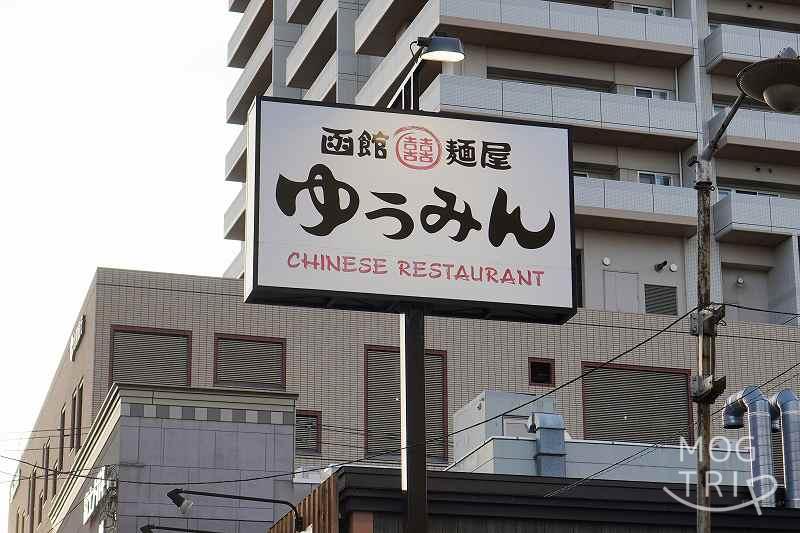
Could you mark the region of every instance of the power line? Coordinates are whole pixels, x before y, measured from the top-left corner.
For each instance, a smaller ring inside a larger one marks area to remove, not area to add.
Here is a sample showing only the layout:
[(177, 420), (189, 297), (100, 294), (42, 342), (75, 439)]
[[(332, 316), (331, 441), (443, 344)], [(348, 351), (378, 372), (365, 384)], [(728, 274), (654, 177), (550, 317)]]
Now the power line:
[[(578, 381), (584, 377), (603, 368), (637, 349), (661, 335), (687, 317), (698, 308), (696, 307), (672, 321), (668, 325), (615, 356), (595, 366), (589, 368), (577, 376), (523, 403), (489, 418), (452, 432), (447, 435), (428, 439), (423, 443), (414, 443), (399, 448), (368, 455), (364, 457), (343, 462), (333, 466), (339, 467), (375, 459), (382, 456), (398, 454), (404, 449), (442, 441), (459, 433), (469, 430), (505, 416), (519, 409), (523, 408), (564, 388)], [(168, 486), (201, 484), (205, 485), (229, 483), (267, 479), (322, 470), (330, 466), (301, 470), (292, 472), (232, 480), (203, 481), (191, 482), (180, 481), (176, 482), (147, 482), (135, 480), (118, 480), (122, 482), (140, 485)], [(95, 477), (76, 475), (88, 479), (99, 479)], [(35, 465), (19, 460), (23, 464)], [(0, 456), (10, 460), (15, 460), (7, 457)]]
[[(567, 491), (601, 474), (611, 470), (636, 458), (647, 454), (664, 445), (665, 445), (674, 438), (670, 438), (651, 445), (604, 468), (569, 485), (550, 492), (544, 495), (544, 497), (552, 497)], [(752, 391), (747, 393), (746, 397), (754, 393), (761, 388), (796, 368), (800, 366), (800, 362), (798, 362), (759, 385)], [(770, 392), (794, 377), (800, 376), (799, 372), (788, 378), (773, 386), (768, 392)], [(712, 413), (713, 417), (725, 409), (724, 405)], [(693, 429), (697, 428), (697, 422), (695, 422)]]

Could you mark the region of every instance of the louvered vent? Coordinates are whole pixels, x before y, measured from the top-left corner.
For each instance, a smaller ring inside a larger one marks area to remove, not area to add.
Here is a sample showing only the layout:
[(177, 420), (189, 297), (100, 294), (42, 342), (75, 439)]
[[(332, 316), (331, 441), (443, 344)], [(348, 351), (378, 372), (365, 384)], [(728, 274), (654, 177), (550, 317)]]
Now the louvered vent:
[(215, 368), (215, 384), (222, 386), (279, 389), (285, 388), (284, 358), (285, 346), (283, 342), (219, 337), (217, 341), (217, 348)]
[(673, 315), (677, 315), (677, 288), (675, 287), (656, 285), (644, 284), (645, 294), (645, 301), (646, 313), (652, 314)]
[(784, 473), (782, 437), (782, 432), (774, 432), (771, 434), (774, 474), (779, 484), (784, 484)]
[[(367, 429), (367, 455), (400, 449), (400, 354), (396, 351), (368, 350), (367, 355), (367, 411), (366, 415)], [(446, 439), (445, 358), (437, 354), (425, 354), (426, 388), (425, 392), (426, 408), (426, 437), (429, 441), (427, 447), (428, 457), (447, 458), (447, 443)], [(429, 442), (436, 437), (442, 438), (435, 442)]]
[(398, 449), (400, 445), (400, 358), (398, 352), (371, 351), (367, 353), (367, 412), (366, 416), (367, 434), (366, 453), (370, 455)]
[(299, 453), (306, 452), (321, 453), (321, 414), (313, 412), (300, 412), (298, 411), (296, 415), (296, 448)]
[(633, 369), (600, 368), (583, 377), (584, 395), (584, 431), (586, 439), (594, 439), (652, 443), (679, 444), (681, 435), (689, 441), (691, 436), (689, 418), (688, 378), (686, 374)]
[(115, 330), (112, 334), (112, 381), (123, 383), (132, 383), (183, 386), (189, 386), (189, 337), (182, 335)]

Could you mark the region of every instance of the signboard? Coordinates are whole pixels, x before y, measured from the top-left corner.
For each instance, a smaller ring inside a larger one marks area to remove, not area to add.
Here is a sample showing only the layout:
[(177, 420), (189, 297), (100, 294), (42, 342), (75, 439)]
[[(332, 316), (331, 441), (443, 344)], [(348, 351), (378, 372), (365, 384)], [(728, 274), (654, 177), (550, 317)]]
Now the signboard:
[(85, 315), (82, 315), (76, 323), (71, 334), (69, 342), (69, 348), (70, 358), (73, 362), (75, 360), (75, 356), (83, 336), (85, 328)]
[(248, 302), (384, 311), (396, 310), (399, 303), (423, 304), (427, 314), (562, 323), (575, 313), (576, 305), (570, 131), (565, 128), (512, 121), (334, 105), (263, 97), (256, 100), (249, 116), (247, 177), (245, 297)]
[(99, 471), (92, 482), (84, 496), (83, 501), (83, 523), (86, 524), (94, 515), (108, 493), (108, 489), (112, 486), (113, 482), (110, 478), (110, 473), (107, 467), (103, 466)]

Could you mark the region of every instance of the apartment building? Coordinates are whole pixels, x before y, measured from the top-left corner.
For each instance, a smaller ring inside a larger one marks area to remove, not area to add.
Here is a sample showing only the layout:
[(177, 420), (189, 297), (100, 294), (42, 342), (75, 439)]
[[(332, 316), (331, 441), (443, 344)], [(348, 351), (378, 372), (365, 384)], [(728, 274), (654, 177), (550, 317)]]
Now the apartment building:
[[(800, 5), (791, 1), (707, 0), (644, 0), (638, 3), (603, 0), (244, 0), (230, 2), (230, 9), (243, 14), (229, 42), (228, 65), (242, 72), (227, 101), (228, 123), (245, 125), (247, 108), (258, 94), (389, 108), (413, 58), (408, 46), (419, 37), (441, 34), (459, 37), (465, 46), (465, 60), (456, 64), (420, 63), (421, 110), (518, 119), (572, 126), (574, 144), (574, 180), (581, 309), (575, 318), (562, 328), (433, 319), (426, 326), (428, 348), (446, 354), (447, 415), (479, 387), (539, 393), (562, 383), (602, 359), (616, 354), (696, 305), (696, 197), (691, 159), (720, 126), (726, 110), (738, 93), (734, 75), (745, 65), (776, 55), (786, 45), (800, 50)], [(728, 389), (766, 381), (798, 361), (793, 345), (800, 303), (800, 115), (775, 113), (754, 102), (748, 102), (732, 122), (712, 166), (716, 189), (713, 208), (712, 300), (742, 306), (727, 308), (727, 326), (718, 342), (718, 373), (728, 377)], [(622, 365), (596, 374), (603, 376), (557, 392), (556, 399), (573, 436), (652, 440), (671, 432), (658, 427), (649, 435), (630, 421), (605, 418), (586, 406), (611, 398), (630, 398), (643, 388), (665, 392), (658, 401), (684, 397), (688, 406), (661, 411), (691, 419), (691, 401), (682, 392), (695, 365), (695, 345), (682, 323), (679, 334), (662, 337), (621, 360)], [(244, 126), (226, 156), (225, 180), (244, 183), (247, 152)], [(244, 240), (245, 194), (243, 186), (223, 217), (225, 239)], [(365, 405), (357, 420), (369, 436), (371, 382), (353, 384)], [(377, 314), (346, 324), (350, 335), (385, 319)], [(241, 252), (225, 273), (226, 278), (243, 276)], [(372, 377), (372, 358), (367, 354), (358, 367)], [(777, 379), (795, 387), (796, 374)], [(383, 448), (367, 438), (363, 443), (367, 450)], [(300, 391), (299, 406), (308, 401), (308, 392)], [(389, 397), (380, 408), (394, 407)]]

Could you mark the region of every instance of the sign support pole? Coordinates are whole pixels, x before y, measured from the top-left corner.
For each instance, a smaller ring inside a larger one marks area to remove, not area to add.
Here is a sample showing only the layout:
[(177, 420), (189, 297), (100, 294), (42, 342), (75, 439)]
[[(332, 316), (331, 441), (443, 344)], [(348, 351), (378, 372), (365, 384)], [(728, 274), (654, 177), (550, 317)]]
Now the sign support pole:
[(426, 441), (425, 414), (424, 311), (421, 306), (409, 305), (400, 316), (401, 342), (401, 434), (402, 490), (406, 492), (406, 532), (411, 533), (424, 533), (428, 532)]

